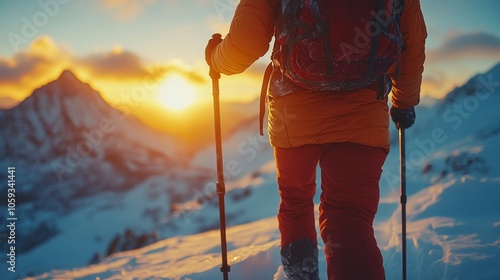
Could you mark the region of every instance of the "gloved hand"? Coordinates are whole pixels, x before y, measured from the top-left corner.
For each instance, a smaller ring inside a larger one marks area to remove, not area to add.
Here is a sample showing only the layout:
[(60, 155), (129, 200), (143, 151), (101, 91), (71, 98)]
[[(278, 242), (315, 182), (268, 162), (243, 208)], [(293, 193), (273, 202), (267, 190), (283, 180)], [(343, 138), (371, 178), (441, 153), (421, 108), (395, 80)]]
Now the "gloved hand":
[(220, 74), (216, 72), (212, 69), (212, 55), (216, 47), (222, 42), (222, 35), (217, 33), (212, 35), (212, 39), (209, 40), (205, 50), (205, 59), (210, 68), (210, 74), (209, 72), (210, 77), (215, 78), (220, 78)]
[(390, 110), (390, 114), (394, 123), (395, 123), (397, 128), (407, 129), (407, 128), (411, 127), (414, 123), (416, 118), (416, 114), (414, 108), (415, 107), (413, 107), (406, 109), (399, 109), (393, 106), (392, 106)]

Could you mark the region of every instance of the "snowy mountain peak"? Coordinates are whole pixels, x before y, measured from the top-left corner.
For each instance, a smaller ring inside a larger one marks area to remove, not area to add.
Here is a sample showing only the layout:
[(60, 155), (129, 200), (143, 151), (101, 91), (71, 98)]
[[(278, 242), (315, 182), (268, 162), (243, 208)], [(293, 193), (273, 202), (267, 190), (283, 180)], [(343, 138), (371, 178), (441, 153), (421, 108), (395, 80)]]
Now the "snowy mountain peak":
[(448, 104), (457, 102), (463, 98), (475, 96), (480, 99), (484, 99), (485, 96), (489, 96), (497, 92), (500, 88), (500, 63), (498, 63), (488, 71), (484, 73), (476, 75), (467, 81), (463, 86), (457, 87), (448, 94), (444, 99), (443, 106), (447, 106), (445, 105)]
[(99, 126), (100, 121), (113, 114), (116, 114), (114, 109), (105, 102), (99, 93), (88, 84), (81, 81), (69, 70), (65, 70), (57, 79), (35, 90), (32, 95), (22, 102), (17, 107), (13, 108), (11, 114), (16, 115), (16, 118), (25, 118), (21, 115), (27, 116), (27, 123), (32, 124), (34, 130), (39, 131), (37, 139), (42, 140), (47, 131), (48, 132), (56, 135), (64, 136), (65, 132), (86, 129), (88, 130)]
[(78, 88), (83, 89), (83, 87), (89, 88), (90, 86), (87, 84), (81, 81), (71, 70), (67, 69), (66, 68), (54, 82), (59, 85), (63, 86), (66, 90), (69, 87)]
[(61, 74), (58, 79), (59, 80), (79, 80), (75, 75), (70, 69), (65, 69)]
[[(41, 89), (45, 89), (44, 92), (48, 92), (57, 95), (62, 94), (69, 95), (90, 94), (95, 94), (99, 95), (89, 84), (82, 82), (71, 70), (65, 69), (60, 75), (57, 79), (40, 88)], [(38, 93), (36, 90), (34, 94)]]
[[(172, 137), (165, 135), (158, 135), (135, 118), (115, 109), (106, 102), (97, 91), (88, 84), (81, 81), (71, 70), (64, 70), (57, 79), (46, 84), (37, 89), (27, 98), (18, 105), (8, 110), (0, 111), (0, 119), (10, 125), (2, 128), (1, 134), (9, 135), (17, 138), (17, 141), (0, 142), (0, 155), (9, 150), (16, 150), (19, 157), (31, 157), (50, 156), (54, 151), (73, 143), (78, 143), (86, 133), (108, 127), (113, 128), (107, 135), (107, 141), (122, 143), (137, 143), (170, 156), (176, 154), (173, 150), (174, 141)], [(16, 148), (17, 143), (23, 143), (23, 148)], [(150, 141), (141, 140), (141, 135)], [(179, 146), (178, 142), (175, 146)]]

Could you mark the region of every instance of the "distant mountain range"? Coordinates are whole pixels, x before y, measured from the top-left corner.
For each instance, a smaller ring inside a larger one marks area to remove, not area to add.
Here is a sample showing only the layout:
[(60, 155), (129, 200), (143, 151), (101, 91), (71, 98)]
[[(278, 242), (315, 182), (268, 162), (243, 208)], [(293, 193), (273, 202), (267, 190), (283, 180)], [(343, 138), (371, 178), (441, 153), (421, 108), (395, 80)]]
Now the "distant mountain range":
[[(129, 229), (138, 236), (152, 230), (171, 214), (171, 200), (189, 197), (208, 177), (203, 169), (192, 169), (186, 172), (188, 161), (183, 143), (168, 135), (156, 132), (133, 117), (111, 107), (101, 97), (99, 93), (81, 81), (70, 71), (66, 70), (54, 81), (35, 90), (31, 96), (13, 108), (0, 111), (0, 178), (6, 178), (8, 166), (16, 167), (16, 214), (19, 218), (17, 238), (24, 241), (17, 244), (17, 252), (22, 255), (40, 248), (57, 235), (63, 235), (68, 229), (58, 221), (86, 207), (96, 205), (98, 196), (103, 208), (119, 208), (119, 198), (142, 184), (158, 190), (158, 195), (168, 193), (160, 207), (145, 214), (145, 218), (154, 214), (156, 220), (146, 227), (129, 225), (117, 225), (108, 236), (104, 234), (102, 244), (96, 247), (88, 245), (89, 252), (81, 252), (82, 260), (74, 262), (74, 266), (89, 262), (92, 254), (106, 251), (112, 238), (124, 234)], [(6, 183), (0, 186), (1, 195), (0, 208), (6, 209), (7, 196)], [(7, 247), (6, 239), (1, 238), (0, 247), (4, 252)], [(6, 229), (1, 228), (0, 237), (6, 236)], [(40, 271), (35, 263), (31, 272)], [(7, 211), (2, 211), (1, 217), (6, 218)], [(70, 242), (82, 242), (76, 238)], [(84, 221), (76, 219), (77, 224)]]

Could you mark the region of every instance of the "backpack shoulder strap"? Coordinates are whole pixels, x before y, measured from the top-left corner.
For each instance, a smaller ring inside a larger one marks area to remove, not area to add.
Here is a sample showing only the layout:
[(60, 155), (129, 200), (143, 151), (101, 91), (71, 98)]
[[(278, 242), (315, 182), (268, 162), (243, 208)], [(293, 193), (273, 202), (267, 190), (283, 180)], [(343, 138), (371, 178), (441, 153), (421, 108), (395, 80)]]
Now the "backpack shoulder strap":
[(266, 104), (266, 100), (267, 92), (273, 67), (272, 61), (267, 67), (265, 71), (265, 72), (261, 89), (260, 102), (260, 111), (259, 115), (260, 131), (260, 135), (264, 135), (263, 129), (264, 125), (265, 110)]
[[(405, 0), (396, 0), (396, 7), (399, 9), (397, 14), (396, 15), (396, 20), (399, 31), (397, 32), (401, 32), (400, 29), (401, 18), (404, 11), (406, 5)], [(401, 73), (401, 53), (400, 51), (400, 56), (397, 62), (395, 72), (394, 70), (394, 75), (397, 81), (400, 77)], [(401, 42), (401, 52), (405, 52), (407, 48), (406, 44), (404, 42)], [(402, 34), (401, 37), (402, 39)]]

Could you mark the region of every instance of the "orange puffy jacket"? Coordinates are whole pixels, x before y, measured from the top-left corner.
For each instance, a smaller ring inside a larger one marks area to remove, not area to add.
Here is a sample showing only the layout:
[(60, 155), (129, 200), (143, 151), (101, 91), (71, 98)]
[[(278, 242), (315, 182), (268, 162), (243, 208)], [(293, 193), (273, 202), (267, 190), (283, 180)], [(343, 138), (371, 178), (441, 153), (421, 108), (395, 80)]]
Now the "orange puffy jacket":
[[(388, 131), (389, 121), (387, 100), (377, 100), (375, 89), (365, 88), (357, 90), (342, 92), (300, 90), (284, 96), (270, 96), (268, 107), (269, 112), (268, 127), (271, 146), (284, 148), (295, 147), (307, 144), (318, 144), (336, 142), (350, 142), (387, 149), (390, 148)], [(266, 54), (274, 34), (275, 23), (278, 16), (279, 0), (241, 0), (236, 10), (229, 33), (215, 50), (212, 57), (213, 66), (216, 71), (228, 75), (241, 73), (259, 58)], [(425, 57), (425, 41), (427, 34), (419, 0), (406, 0), (405, 9), (401, 17), (401, 30), (406, 48), (402, 54), (398, 78), (390, 73), (393, 82), (392, 97), (393, 106), (403, 109), (418, 105)]]

